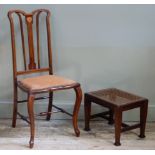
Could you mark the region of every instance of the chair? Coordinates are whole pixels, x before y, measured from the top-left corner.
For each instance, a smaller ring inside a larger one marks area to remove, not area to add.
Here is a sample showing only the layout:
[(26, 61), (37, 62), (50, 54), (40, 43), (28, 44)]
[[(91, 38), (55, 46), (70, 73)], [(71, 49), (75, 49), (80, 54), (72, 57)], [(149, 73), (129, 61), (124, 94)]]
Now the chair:
[[(45, 9), (37, 9), (30, 13), (25, 12), (20, 10), (10, 10), (8, 13), (8, 17), (10, 22), (11, 34), (12, 51), (13, 67), (13, 72), (14, 94), (14, 101), (13, 112), (12, 127), (16, 127), (16, 120), (18, 115), (24, 120), (30, 124), (30, 139), (29, 144), (30, 148), (33, 148), (34, 144), (35, 127), (34, 116), (34, 100), (46, 99), (49, 98), (48, 108), (48, 112), (41, 112), (38, 116), (46, 116), (46, 120), (50, 120), (52, 112), (52, 107), (56, 108), (59, 111), (67, 114), (71, 116), (72, 118), (74, 130), (77, 137), (80, 136), (80, 131), (79, 131), (77, 122), (78, 118), (78, 114), (81, 102), (82, 96), (82, 92), (80, 86), (80, 84), (72, 80), (64, 78), (59, 76), (53, 75), (52, 62), (52, 49), (51, 45), (50, 22), (50, 11)], [(53, 98), (53, 91), (64, 90), (67, 89), (74, 89), (76, 95), (75, 106), (74, 104), (73, 114), (68, 113), (67, 111), (52, 104)], [(47, 38), (48, 60), (48, 67), (41, 67), (40, 59), (41, 61), (40, 52), (40, 34), (39, 29), (40, 24), (39, 19), (41, 18), (41, 14), (45, 17), (46, 21)], [(17, 70), (17, 61), (16, 42), (15, 23), (14, 25), (15, 17), (18, 18), (20, 28), (22, 48), (22, 52), (24, 65), (24, 70)], [(29, 118), (24, 116), (18, 112), (18, 103), (22, 103), (27, 101), (27, 106)], [(18, 100), (18, 88), (25, 92), (28, 96), (27, 100)], [(22, 78), (19, 79), (19, 76), (24, 75), (35, 73), (41, 73), (44, 72), (49, 72), (45, 75), (38, 75), (34, 77)], [(34, 26), (36, 26), (36, 45), (37, 49), (35, 54), (34, 43)], [(25, 26), (27, 29), (28, 45), (28, 49), (26, 49), (25, 34)], [(41, 94), (44, 93), (48, 93), (49, 95), (45, 97), (36, 97), (37, 94)], [(35, 21), (36, 25), (32, 22)]]

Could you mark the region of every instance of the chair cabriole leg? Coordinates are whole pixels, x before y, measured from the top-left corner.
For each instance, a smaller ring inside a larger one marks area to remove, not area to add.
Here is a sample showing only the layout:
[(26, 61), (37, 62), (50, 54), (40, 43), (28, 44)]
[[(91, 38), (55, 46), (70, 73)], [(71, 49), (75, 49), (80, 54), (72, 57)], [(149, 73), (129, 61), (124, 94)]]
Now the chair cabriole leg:
[(79, 137), (80, 135), (80, 131), (79, 131), (77, 122), (78, 120), (78, 113), (80, 108), (82, 97), (82, 91), (80, 86), (74, 88), (76, 95), (76, 99), (73, 112), (73, 125), (76, 136)]
[(28, 107), (28, 111), (30, 123), (30, 131), (31, 135), (30, 136), (29, 147), (32, 148), (33, 148), (34, 142), (35, 127), (34, 118), (34, 112), (33, 108), (34, 104), (34, 95), (33, 94), (29, 94), (28, 97), (28, 101), (27, 105)]

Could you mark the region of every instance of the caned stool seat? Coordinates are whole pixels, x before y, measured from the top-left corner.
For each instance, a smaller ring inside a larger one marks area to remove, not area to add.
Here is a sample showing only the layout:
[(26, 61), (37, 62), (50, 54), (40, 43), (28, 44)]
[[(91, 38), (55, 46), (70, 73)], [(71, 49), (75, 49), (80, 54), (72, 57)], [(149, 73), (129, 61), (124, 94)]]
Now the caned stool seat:
[[(146, 137), (145, 136), (145, 130), (147, 114), (148, 104), (148, 99), (130, 93), (114, 88), (110, 88), (106, 89), (85, 93), (85, 99), (84, 103), (85, 109), (85, 130), (88, 131), (90, 130), (90, 126), (89, 125), (90, 119), (97, 117), (101, 117), (107, 119), (109, 122), (109, 124), (113, 124), (114, 122), (115, 128), (115, 143), (113, 143), (117, 146), (121, 145), (120, 141), (120, 137), (121, 133), (122, 132), (130, 130), (137, 128), (140, 128), (140, 133), (139, 137), (142, 138)], [(140, 121), (138, 124), (132, 125), (130, 126), (122, 122), (122, 112), (125, 111), (132, 109), (134, 109), (135, 108), (140, 108)], [(95, 103), (100, 105), (109, 109), (108, 111), (92, 115), (91, 114), (91, 103)]]

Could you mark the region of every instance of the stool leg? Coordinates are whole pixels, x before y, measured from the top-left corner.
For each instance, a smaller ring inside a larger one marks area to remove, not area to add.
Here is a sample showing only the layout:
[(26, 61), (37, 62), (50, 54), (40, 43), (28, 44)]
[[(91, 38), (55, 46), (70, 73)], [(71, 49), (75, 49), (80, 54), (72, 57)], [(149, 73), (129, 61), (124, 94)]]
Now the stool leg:
[(114, 112), (114, 116), (115, 118), (114, 117), (115, 121), (115, 141), (114, 145), (119, 146), (121, 145), (120, 141), (121, 131), (122, 117), (122, 110), (120, 108), (116, 108)]
[(113, 123), (114, 125), (114, 121), (113, 117), (114, 115), (113, 110), (110, 109), (109, 112), (109, 120), (108, 124), (112, 125)]
[(85, 117), (85, 126), (84, 130), (86, 131), (90, 131), (90, 125), (89, 127), (91, 113), (91, 103), (87, 98), (85, 94), (84, 101), (84, 107), (85, 115), (84, 113)]
[(145, 138), (145, 133), (146, 121), (147, 117), (148, 105), (148, 101), (146, 102), (144, 102), (142, 106), (140, 108), (140, 133), (139, 137), (141, 138)]

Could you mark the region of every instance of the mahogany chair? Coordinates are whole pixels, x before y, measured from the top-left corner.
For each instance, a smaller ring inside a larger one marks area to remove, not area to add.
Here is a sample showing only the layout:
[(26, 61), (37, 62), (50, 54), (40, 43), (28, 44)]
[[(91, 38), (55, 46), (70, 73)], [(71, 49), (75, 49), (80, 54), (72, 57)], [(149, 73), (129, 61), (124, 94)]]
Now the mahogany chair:
[[(14, 101), (13, 114), (12, 127), (16, 127), (16, 120), (18, 115), (24, 120), (30, 124), (30, 138), (29, 145), (31, 149), (34, 144), (35, 127), (34, 116), (34, 100), (46, 99), (49, 98), (48, 111), (46, 112), (41, 112), (38, 116), (46, 116), (46, 120), (50, 120), (52, 112), (52, 107), (56, 108), (59, 111), (67, 114), (71, 116), (72, 118), (74, 130), (77, 137), (80, 135), (80, 131), (79, 131), (77, 122), (78, 118), (78, 114), (81, 102), (82, 96), (82, 92), (80, 86), (80, 84), (72, 80), (67, 79), (59, 76), (53, 75), (52, 62), (52, 50), (51, 43), (50, 20), (50, 11), (45, 9), (39, 9), (29, 13), (27, 13), (21, 10), (12, 10), (8, 12), (8, 17), (10, 22), (11, 34), (12, 51), (13, 65), (13, 72), (14, 94)], [(75, 106), (74, 104), (73, 115), (64, 110), (52, 104), (53, 98), (53, 91), (64, 90), (66, 89), (74, 89), (76, 95)], [(40, 31), (39, 33), (40, 27), (39, 20), (42, 13), (46, 19), (47, 38), (48, 60), (48, 67), (44, 68), (41, 67), (40, 59)], [(24, 70), (20, 70), (20, 72), (17, 68), (17, 58), (16, 45), (15, 20), (15, 15), (18, 20), (20, 28), (22, 48), (22, 52), (24, 65)], [(18, 112), (18, 103), (22, 103), (27, 101), (27, 106), (29, 118), (24, 116)], [(49, 72), (45, 75), (41, 75), (33, 77), (19, 79), (19, 76), (29, 74), (36, 73), (40, 72)], [(25, 92), (28, 96), (27, 100), (18, 100), (18, 88)], [(36, 43), (37, 47), (35, 54), (34, 43), (34, 25), (36, 28)], [(28, 44), (28, 49), (26, 49), (25, 34), (25, 26), (27, 30)], [(45, 97), (36, 97), (36, 95), (42, 93), (48, 93), (49, 95)]]

